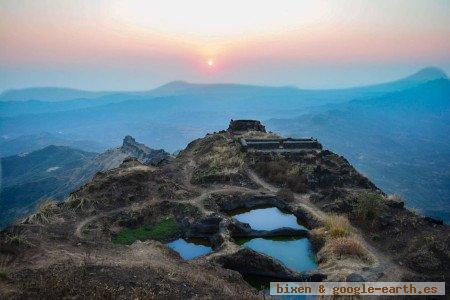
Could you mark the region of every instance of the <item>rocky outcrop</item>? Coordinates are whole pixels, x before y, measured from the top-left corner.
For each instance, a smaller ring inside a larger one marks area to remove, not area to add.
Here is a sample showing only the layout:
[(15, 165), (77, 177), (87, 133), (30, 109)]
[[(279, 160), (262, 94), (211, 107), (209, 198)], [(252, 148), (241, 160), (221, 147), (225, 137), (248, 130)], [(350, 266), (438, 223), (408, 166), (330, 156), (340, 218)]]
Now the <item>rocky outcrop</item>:
[(248, 248), (243, 248), (233, 253), (216, 257), (214, 258), (215, 262), (221, 265), (225, 268), (237, 271), (243, 275), (253, 275), (269, 277), (287, 281), (315, 281), (315, 282), (324, 280), (327, 277), (321, 273), (316, 271), (299, 273), (286, 267), (279, 261), (269, 256), (257, 252)]
[(257, 238), (264, 237), (268, 238), (273, 237), (308, 237), (308, 231), (306, 230), (284, 227), (273, 230), (255, 230), (251, 228), (249, 224), (240, 222), (236, 220), (232, 220), (234, 221), (230, 224), (230, 228), (232, 237), (246, 237)]
[(145, 164), (157, 164), (171, 155), (165, 151), (161, 149), (157, 150), (152, 149), (141, 143), (136, 142), (134, 138), (128, 135), (123, 139), (123, 144), (121, 148), (122, 152), (130, 156), (137, 158), (141, 162)]
[(260, 121), (254, 120), (231, 120), (228, 128), (228, 132), (235, 134), (239, 134), (248, 131), (255, 131), (266, 132), (265, 126), (262, 125)]

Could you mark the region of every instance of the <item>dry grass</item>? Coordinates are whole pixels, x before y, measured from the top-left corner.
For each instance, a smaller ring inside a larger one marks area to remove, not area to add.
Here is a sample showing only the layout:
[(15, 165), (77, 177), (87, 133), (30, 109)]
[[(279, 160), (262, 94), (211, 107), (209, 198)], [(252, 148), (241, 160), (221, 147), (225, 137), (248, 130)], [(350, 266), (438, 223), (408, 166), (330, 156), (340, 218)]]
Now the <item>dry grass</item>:
[(393, 194), (388, 196), (388, 200), (391, 200), (397, 202), (404, 202), (404, 198), (400, 195), (396, 194)]
[(340, 237), (344, 237), (349, 235), (351, 230), (351, 226), (346, 216), (340, 215), (333, 215), (335, 214), (328, 216), (325, 221), (325, 227), (329, 234), (332, 238)]
[(271, 132), (268, 132), (254, 131), (250, 130), (252, 131), (248, 131), (239, 136), (239, 137), (249, 139), (279, 139), (283, 137), (279, 135)]
[(17, 245), (18, 246), (27, 245), (28, 243), (28, 242), (25, 236), (20, 234), (9, 234), (7, 235), (6, 236), (6, 242), (9, 244)]
[(373, 257), (369, 251), (364, 247), (360, 241), (355, 238), (351, 237), (340, 237), (331, 240), (325, 245), (324, 250), (325, 253), (329, 253), (333, 256), (339, 259), (348, 258), (356, 258), (366, 262), (373, 262)]
[(8, 277), (8, 265), (10, 264), (11, 258), (10, 256), (6, 255), (1, 255), (0, 258), (0, 280), (9, 278)]
[(301, 172), (300, 167), (285, 160), (286, 159), (278, 158), (268, 162), (257, 162), (254, 166), (255, 171), (271, 183), (272, 183), (280, 187), (287, 187), (293, 191), (299, 193), (306, 193), (308, 189), (308, 181), (306, 176)]
[(374, 256), (368, 251), (352, 229), (352, 227), (346, 216), (332, 214), (326, 218), (322, 227), (316, 228), (310, 231), (311, 240), (320, 250), (318, 253), (318, 257), (319, 263), (324, 263), (328, 265), (340, 264), (335, 260), (351, 259), (358, 265), (362, 264), (364, 265), (368, 263), (371, 264), (374, 262)]
[(55, 214), (59, 209), (55, 200), (51, 199), (46, 199), (42, 201), (41, 201), (38, 206), (35, 213), (31, 215), (27, 218), (25, 220), (26, 222), (36, 224), (46, 224), (52, 222)]
[(196, 153), (198, 166), (194, 172), (193, 177), (193, 182), (198, 183), (212, 179), (221, 181), (225, 180), (226, 182), (240, 171), (244, 165), (244, 154), (239, 149), (237, 145), (231, 140), (223, 138), (221, 139), (210, 141), (211, 144), (207, 145), (202, 145), (203, 147)]
[(69, 208), (75, 211), (83, 211), (88, 210), (100, 204), (101, 200), (97, 198), (91, 199), (93, 198), (79, 197), (74, 195), (70, 195), (64, 204)]

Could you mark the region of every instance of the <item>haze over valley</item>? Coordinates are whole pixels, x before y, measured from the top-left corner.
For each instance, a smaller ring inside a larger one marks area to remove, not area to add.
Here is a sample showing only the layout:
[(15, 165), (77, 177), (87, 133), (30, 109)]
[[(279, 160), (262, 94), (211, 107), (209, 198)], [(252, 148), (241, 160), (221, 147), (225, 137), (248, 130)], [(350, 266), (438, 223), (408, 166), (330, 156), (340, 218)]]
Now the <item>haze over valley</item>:
[[(346, 157), (362, 172), (388, 193), (400, 194), (406, 198), (407, 206), (420, 210), (424, 214), (448, 220), (450, 209), (450, 175), (448, 167), (450, 163), (449, 118), (450, 98), (449, 81), (445, 72), (437, 68), (426, 68), (396, 81), (369, 86), (332, 90), (310, 90), (291, 87), (270, 87), (233, 84), (193, 84), (182, 81), (172, 82), (155, 89), (143, 92), (91, 92), (57, 88), (33, 88), (21, 90), (10, 90), (0, 94), (1, 148), (2, 157), (14, 155), (25, 158), (50, 145), (65, 146), (83, 151), (100, 153), (120, 145), (125, 136), (129, 134), (152, 149), (163, 149), (171, 153), (184, 148), (189, 141), (203, 136), (208, 132), (221, 129), (232, 119), (264, 119), (269, 129), (288, 136), (301, 137), (317, 137), (325, 147)], [(32, 196), (28, 200), (24, 199), (26, 207), (45, 196), (64, 197), (70, 189), (66, 188), (63, 193), (44, 193), (40, 197)], [(4, 177), (1, 197), (11, 197), (11, 189), (7, 190), (8, 180)], [(27, 180), (25, 191), (38, 183)], [(94, 174), (88, 171), (85, 180)], [(2, 165), (10, 159), (4, 158)]]

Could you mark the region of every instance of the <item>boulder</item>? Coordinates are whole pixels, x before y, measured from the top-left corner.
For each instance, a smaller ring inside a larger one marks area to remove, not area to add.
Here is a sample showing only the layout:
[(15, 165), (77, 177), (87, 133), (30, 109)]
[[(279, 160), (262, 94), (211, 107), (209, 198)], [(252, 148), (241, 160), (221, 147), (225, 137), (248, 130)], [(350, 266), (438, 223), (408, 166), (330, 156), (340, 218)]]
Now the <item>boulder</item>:
[(271, 277), (286, 281), (315, 281), (315, 282), (324, 280), (326, 276), (318, 271), (304, 272), (300, 273), (292, 270), (286, 267), (279, 261), (271, 257), (247, 248), (243, 248), (233, 253), (217, 257), (214, 260), (225, 268), (237, 271), (243, 275), (253, 275)]

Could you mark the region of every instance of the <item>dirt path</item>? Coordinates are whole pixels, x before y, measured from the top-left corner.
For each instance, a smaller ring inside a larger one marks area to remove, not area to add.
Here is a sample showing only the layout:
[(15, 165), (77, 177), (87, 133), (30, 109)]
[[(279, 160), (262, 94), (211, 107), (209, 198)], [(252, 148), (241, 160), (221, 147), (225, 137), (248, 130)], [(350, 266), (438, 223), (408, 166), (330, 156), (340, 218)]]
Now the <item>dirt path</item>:
[(103, 212), (87, 218), (79, 222), (76, 227), (74, 234), (77, 238), (83, 238), (82, 233), (83, 229), (86, 225), (103, 217), (105, 217), (114, 214), (130, 209), (132, 205), (120, 208), (106, 212)]
[(87, 225), (103, 217), (111, 216), (120, 212), (136, 210), (142, 209), (145, 205), (149, 203), (148, 201), (141, 201), (143, 202), (139, 202), (133, 203), (127, 206), (122, 207), (112, 210), (100, 213), (93, 216), (88, 217), (78, 222), (75, 228), (74, 235), (78, 238), (83, 238), (83, 228)]
[[(191, 198), (179, 200), (179, 202), (186, 202), (192, 204), (196, 206), (202, 211), (208, 213), (213, 213), (213, 211), (208, 210), (204, 207), (202, 201), (214, 193), (227, 193), (239, 191), (255, 191), (244, 187), (230, 186), (225, 185), (219, 187), (204, 189), (202, 189), (201, 194), (195, 198)], [(120, 212), (129, 211), (141, 208), (149, 202), (133, 203), (127, 206), (105, 212), (100, 213), (86, 218), (77, 223), (74, 234), (77, 238), (83, 238), (83, 228), (87, 225), (101, 218), (109, 216), (116, 214)], [(165, 199), (160, 199), (156, 201), (162, 201)]]

